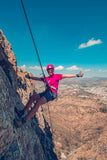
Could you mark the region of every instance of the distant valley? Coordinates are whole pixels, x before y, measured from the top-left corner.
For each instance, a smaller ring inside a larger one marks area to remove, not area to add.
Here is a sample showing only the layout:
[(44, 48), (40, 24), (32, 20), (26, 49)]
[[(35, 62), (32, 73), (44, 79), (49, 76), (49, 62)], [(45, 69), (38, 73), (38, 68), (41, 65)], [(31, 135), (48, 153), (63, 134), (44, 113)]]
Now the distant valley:
[[(105, 160), (107, 157), (107, 141), (106, 137), (107, 133), (107, 79), (98, 79), (100, 78), (86, 79), (79, 78), (77, 79), (65, 79), (60, 82), (59, 88), (58, 99), (54, 101), (49, 103), (50, 110), (51, 114), (52, 127), (53, 131), (53, 138), (55, 146), (55, 149), (59, 160), (89, 160), (87, 159)], [(46, 119), (49, 124), (50, 124), (50, 119), (47, 105), (43, 105), (43, 112)], [(42, 91), (43, 87), (44, 89), (43, 84), (37, 82), (39, 87), (39, 91)]]

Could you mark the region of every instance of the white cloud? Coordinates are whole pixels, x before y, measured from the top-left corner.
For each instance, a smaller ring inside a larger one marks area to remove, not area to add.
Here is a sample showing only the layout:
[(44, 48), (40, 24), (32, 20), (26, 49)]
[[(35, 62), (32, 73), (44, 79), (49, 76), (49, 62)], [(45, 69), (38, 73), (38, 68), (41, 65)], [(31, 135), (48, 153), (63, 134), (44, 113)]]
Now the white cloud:
[(100, 72), (102, 72), (102, 69), (97, 70)]
[(86, 48), (97, 44), (101, 44), (102, 42), (100, 39), (96, 40), (95, 41), (93, 37), (91, 40), (90, 39), (87, 43), (83, 43), (77, 48), (79, 49)]
[(102, 71), (105, 72), (107, 72), (107, 70)]
[(82, 71), (86, 72), (90, 72), (92, 70), (90, 69), (86, 69)]
[(107, 70), (98, 69), (100, 70), (97, 71), (102, 72), (107, 72)]
[(80, 70), (84, 72), (90, 72), (92, 70), (90, 69), (85, 69), (79, 68), (75, 65), (73, 66), (65, 69), (68, 70), (72, 71), (75, 70)]
[[(29, 69), (32, 69), (41, 70), (41, 67), (37, 66), (30, 66)], [(46, 69), (46, 67), (43, 67), (43, 69)]]
[(81, 68), (79, 68), (75, 65), (73, 66), (65, 69), (68, 70), (72, 71), (75, 70), (79, 70)]
[(27, 68), (26, 65), (24, 65), (19, 68), (23, 69), (26, 69)]
[(44, 70), (46, 70), (46, 67), (43, 67)]
[(40, 70), (41, 68), (37, 66), (30, 66), (29, 69), (35, 69)]
[(63, 66), (59, 66), (54, 69), (56, 70), (63, 70), (65, 68)]

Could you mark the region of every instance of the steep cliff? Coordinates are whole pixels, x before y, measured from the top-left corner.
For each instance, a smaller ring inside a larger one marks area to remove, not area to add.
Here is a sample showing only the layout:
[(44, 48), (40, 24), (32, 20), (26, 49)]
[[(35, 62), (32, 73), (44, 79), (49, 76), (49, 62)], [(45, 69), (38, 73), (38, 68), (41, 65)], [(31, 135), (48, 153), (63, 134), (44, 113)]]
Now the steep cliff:
[(41, 130), (38, 123), (38, 119), (35, 117), (28, 121), (27, 124), (22, 127), (18, 129), (14, 128), (13, 121), (15, 117), (14, 108), (16, 105), (19, 109), (23, 108), (27, 101), (30, 95), (34, 93), (35, 91), (35, 86), (34, 82), (25, 79), (25, 75), (27, 72), (17, 67), (17, 62), (13, 52), (10, 44), (7, 40), (3, 34), (3, 33), (0, 29), (0, 160), (56, 160), (57, 158), (53, 150), (54, 145), (53, 145), (51, 132), (47, 122), (45, 121), (43, 115), (42, 118), (44, 125), (44, 130)]

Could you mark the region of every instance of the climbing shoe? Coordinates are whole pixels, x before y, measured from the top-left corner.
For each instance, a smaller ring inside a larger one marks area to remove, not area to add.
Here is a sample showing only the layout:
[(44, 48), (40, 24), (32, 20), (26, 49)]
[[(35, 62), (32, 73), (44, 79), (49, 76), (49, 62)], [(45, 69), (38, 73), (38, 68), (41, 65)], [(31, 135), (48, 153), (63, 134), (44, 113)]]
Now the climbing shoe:
[(22, 125), (26, 123), (26, 117), (21, 118), (20, 120), (16, 119), (14, 119), (14, 124), (16, 128), (18, 128), (22, 127)]
[(24, 114), (24, 110), (20, 110), (20, 112), (15, 106), (15, 111), (17, 114), (19, 118), (23, 116)]

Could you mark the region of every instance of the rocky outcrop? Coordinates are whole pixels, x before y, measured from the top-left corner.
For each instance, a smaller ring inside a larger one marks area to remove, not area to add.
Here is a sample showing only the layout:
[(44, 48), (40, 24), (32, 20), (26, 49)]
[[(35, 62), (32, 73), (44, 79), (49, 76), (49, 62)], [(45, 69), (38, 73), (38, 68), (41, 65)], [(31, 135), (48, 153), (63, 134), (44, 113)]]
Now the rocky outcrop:
[[(11, 44), (8, 42), (1, 29), (0, 31), (0, 65), (3, 69), (10, 82), (12, 86), (19, 94), (22, 100), (22, 103), (25, 105), (26, 104), (29, 97), (29, 96), (35, 92), (35, 84), (34, 82), (27, 79), (25, 79), (25, 75), (28, 74), (25, 70), (23, 70), (18, 67), (17, 66), (17, 61), (15, 56), (12, 50)], [(30, 73), (29, 72), (30, 76), (34, 76)]]
[(27, 73), (27, 71), (25, 70), (23, 70), (18, 67), (17, 68), (17, 91), (19, 94), (23, 104), (26, 105), (27, 102), (30, 96), (35, 93), (35, 82), (26, 78), (25, 77), (26, 74), (30, 74), (28, 75), (33, 76), (31, 73)]
[(16, 129), (13, 122), (14, 118), (16, 118), (17, 114), (16, 116), (13, 108), (17, 106), (20, 109), (22, 109), (26, 103), (29, 97), (35, 90), (34, 86), (35, 86), (34, 82), (25, 79), (25, 74), (27, 74), (27, 72), (17, 67), (17, 62), (13, 52), (11, 46), (3, 34), (3, 33), (0, 29), (0, 160), (56, 160), (57, 158), (54, 152), (53, 153), (53, 148), (54, 146), (52, 140), (52, 135), (50, 131), (50, 127), (49, 127), (47, 122), (45, 120), (44, 126), (44, 130), (41, 130), (38, 123), (38, 118), (34, 117), (30, 120), (25, 125), (20, 128)]
[(10, 44), (7, 40), (3, 34), (2, 30), (0, 30), (0, 66), (2, 67), (6, 74), (10, 82), (15, 90), (16, 90), (17, 86), (16, 82), (17, 82), (16, 78), (17, 79), (16, 71), (17, 73), (17, 62), (13, 52), (12, 51), (11, 45)]

